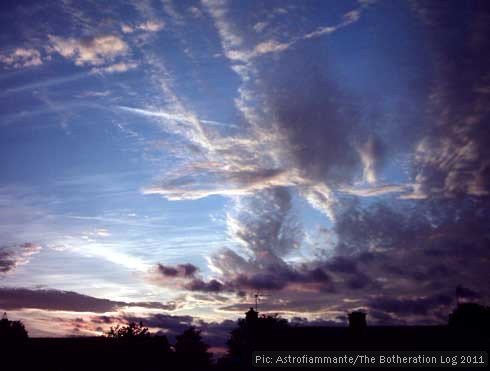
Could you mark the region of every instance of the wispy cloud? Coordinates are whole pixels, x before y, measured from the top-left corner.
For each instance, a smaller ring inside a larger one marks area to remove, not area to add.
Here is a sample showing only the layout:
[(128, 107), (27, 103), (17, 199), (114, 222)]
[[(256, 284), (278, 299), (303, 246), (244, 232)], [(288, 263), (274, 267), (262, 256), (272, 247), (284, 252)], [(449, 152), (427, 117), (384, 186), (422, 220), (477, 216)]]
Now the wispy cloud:
[(36, 89), (49, 87), (57, 85), (64, 84), (90, 76), (86, 73), (77, 73), (79, 74), (74, 74), (66, 76), (52, 78), (34, 82), (29, 83), (6, 89), (0, 93), (0, 96), (5, 96), (10, 94), (28, 91)]

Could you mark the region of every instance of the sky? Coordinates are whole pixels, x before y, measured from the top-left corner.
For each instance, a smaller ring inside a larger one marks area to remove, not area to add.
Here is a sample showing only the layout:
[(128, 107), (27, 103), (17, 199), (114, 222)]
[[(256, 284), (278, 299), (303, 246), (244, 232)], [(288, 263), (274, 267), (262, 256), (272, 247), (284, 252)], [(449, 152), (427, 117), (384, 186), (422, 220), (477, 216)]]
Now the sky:
[(25, 323), (31, 336), (100, 335), (112, 325), (140, 319), (153, 331), (172, 336), (191, 325), (199, 325), (210, 344), (217, 344), (260, 294), (259, 311), (278, 314), (300, 324), (343, 325), (350, 310), (366, 310), (370, 325), (443, 324), (458, 301), (489, 303), (490, 141), (489, 125), (490, 95), (490, 7), (487, 1), (454, 2), (385, 0), (305, 1), (150, 0), (96, 1), (49, 0), (45, 1), (1, 1), (0, 23), (0, 309)]

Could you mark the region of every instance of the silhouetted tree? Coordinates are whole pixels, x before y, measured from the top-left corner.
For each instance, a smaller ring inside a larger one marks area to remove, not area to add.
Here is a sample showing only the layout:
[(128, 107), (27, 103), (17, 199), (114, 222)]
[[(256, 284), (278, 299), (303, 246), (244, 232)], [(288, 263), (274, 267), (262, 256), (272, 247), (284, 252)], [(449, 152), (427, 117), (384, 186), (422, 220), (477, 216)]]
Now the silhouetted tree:
[(13, 342), (20, 342), (25, 340), (28, 338), (28, 334), (24, 326), (21, 321), (12, 321), (8, 320), (6, 313), (4, 313), (3, 317), (0, 321), (0, 341), (12, 343)]
[(157, 336), (150, 333), (148, 328), (144, 326), (142, 322), (132, 322), (123, 326), (119, 325), (110, 328), (106, 335), (112, 341), (105, 354), (106, 359), (111, 359), (110, 369), (151, 370), (161, 369), (162, 362), (168, 365), (173, 362), (170, 345), (166, 336)]
[(144, 327), (142, 322), (138, 323), (132, 322), (125, 326), (118, 325), (110, 328), (109, 332), (107, 333), (107, 337), (111, 338), (120, 339), (140, 339), (149, 337), (150, 335), (148, 328)]
[(208, 352), (209, 346), (202, 340), (201, 331), (191, 327), (176, 337), (176, 342), (174, 346), (176, 355), (180, 366), (186, 370), (203, 370), (211, 368), (211, 360), (212, 354)]
[(284, 340), (283, 336), (284, 332), (288, 327), (288, 321), (277, 316), (264, 315), (260, 316), (252, 307), (246, 314), (246, 318), (238, 320), (238, 327), (230, 332), (230, 338), (227, 343), (228, 347), (228, 354), (223, 362), (228, 362), (234, 369), (246, 369), (251, 368), (251, 355), (254, 350), (263, 349), (271, 349), (275, 344), (279, 345)]
[(449, 326), (461, 329), (476, 329), (486, 331), (490, 331), (490, 307), (485, 306), (475, 303), (459, 303), (456, 309), (450, 314), (448, 324)]

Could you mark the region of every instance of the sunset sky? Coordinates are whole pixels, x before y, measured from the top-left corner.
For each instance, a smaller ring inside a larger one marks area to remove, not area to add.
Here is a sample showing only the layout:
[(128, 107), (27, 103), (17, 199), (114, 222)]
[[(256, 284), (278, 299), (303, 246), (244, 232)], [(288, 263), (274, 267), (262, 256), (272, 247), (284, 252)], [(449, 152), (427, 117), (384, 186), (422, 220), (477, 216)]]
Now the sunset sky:
[(173, 335), (191, 324), (200, 325), (211, 343), (216, 344), (253, 302), (255, 293), (263, 294), (258, 309), (306, 324), (343, 324), (349, 310), (364, 309), (371, 324), (443, 324), (458, 299), (490, 303), (490, 220), (490, 6), (488, 1), (346, 0), (297, 1), (153, 0), (95, 1), (48, 0), (0, 2), (0, 310), (24, 322), (31, 336), (99, 335), (112, 324), (141, 318), (152, 331)]

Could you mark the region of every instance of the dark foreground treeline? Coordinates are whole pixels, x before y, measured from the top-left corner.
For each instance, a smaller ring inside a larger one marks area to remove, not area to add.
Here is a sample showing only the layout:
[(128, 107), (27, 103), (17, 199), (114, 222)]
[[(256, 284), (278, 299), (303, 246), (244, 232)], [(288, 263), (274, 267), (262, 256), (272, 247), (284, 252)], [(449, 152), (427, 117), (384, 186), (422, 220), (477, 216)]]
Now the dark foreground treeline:
[(140, 324), (132, 324), (112, 329), (106, 337), (90, 338), (66, 338), (62, 339), (36, 338), (30, 339), (22, 335), (22, 326), (19, 322), (3, 321), (0, 325), (0, 370), (44, 370), (48, 371), (107, 370), (252, 370), (251, 355), (254, 350), (447, 350), (490, 350), (490, 308), (474, 304), (462, 304), (450, 315), (448, 326), (386, 326), (368, 327), (361, 313), (355, 313), (349, 327), (301, 327), (289, 325), (286, 320), (269, 316), (260, 316), (252, 308), (243, 319), (239, 320), (227, 343), (228, 353), (215, 363), (198, 330), (192, 328), (177, 337), (174, 344), (170, 344), (165, 336), (153, 336)]

